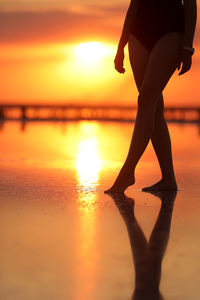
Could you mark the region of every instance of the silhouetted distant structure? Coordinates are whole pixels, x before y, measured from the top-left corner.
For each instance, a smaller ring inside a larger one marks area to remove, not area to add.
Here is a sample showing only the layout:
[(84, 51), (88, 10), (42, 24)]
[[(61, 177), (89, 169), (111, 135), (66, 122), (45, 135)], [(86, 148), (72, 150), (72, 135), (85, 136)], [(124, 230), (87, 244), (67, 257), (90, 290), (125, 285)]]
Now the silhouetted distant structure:
[[(0, 104), (0, 121), (11, 120), (21, 120), (25, 121), (31, 120), (35, 121), (39, 120), (44, 121), (54, 120), (57, 121), (80, 120), (90, 120), (113, 121), (134, 121), (135, 119), (137, 107), (135, 106), (109, 106), (101, 105), (97, 106), (87, 105), (76, 105), (70, 104), (66, 105), (60, 104), (61, 105), (45, 104)], [(200, 107), (194, 107), (190, 106), (186, 107), (180, 107), (165, 107), (165, 116), (168, 121), (179, 122), (191, 122), (200, 123)]]

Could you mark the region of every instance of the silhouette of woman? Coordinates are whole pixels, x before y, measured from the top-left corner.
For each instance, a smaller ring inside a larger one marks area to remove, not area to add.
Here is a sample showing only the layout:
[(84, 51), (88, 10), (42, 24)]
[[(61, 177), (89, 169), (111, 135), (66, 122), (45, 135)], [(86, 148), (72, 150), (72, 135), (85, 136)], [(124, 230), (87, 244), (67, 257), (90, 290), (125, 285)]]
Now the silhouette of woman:
[(161, 168), (162, 178), (159, 182), (149, 187), (143, 188), (144, 191), (153, 190), (177, 190), (177, 185), (173, 167), (170, 136), (164, 116), (163, 90), (176, 68), (181, 69), (179, 75), (186, 73), (191, 68), (192, 59), (192, 55), (194, 51), (193, 45), (193, 41), (196, 23), (196, 0), (184, 0), (182, 5), (182, 0), (131, 0), (129, 8), (127, 12), (115, 60), (115, 69), (120, 73), (126, 72), (123, 66), (124, 56), (124, 47), (128, 42), (129, 50), (129, 56), (131, 65), (137, 88), (139, 93), (138, 100), (138, 108), (135, 125), (130, 146), (127, 157), (112, 187), (105, 191), (105, 193), (124, 192), (127, 187), (135, 183), (135, 169), (150, 140), (151, 140)]
[(164, 300), (164, 299), (159, 290), (159, 286), (161, 277), (161, 266), (169, 238), (172, 215), (174, 203), (177, 191), (165, 191), (155, 192), (154, 190), (153, 194), (161, 199), (161, 207), (157, 219), (150, 237), (149, 242), (147, 242), (145, 235), (140, 227), (134, 214), (134, 200), (125, 196), (125, 194), (119, 194), (115, 193), (110, 195), (113, 199), (126, 225), (129, 237), (135, 269), (135, 288), (133, 293), (132, 300)]

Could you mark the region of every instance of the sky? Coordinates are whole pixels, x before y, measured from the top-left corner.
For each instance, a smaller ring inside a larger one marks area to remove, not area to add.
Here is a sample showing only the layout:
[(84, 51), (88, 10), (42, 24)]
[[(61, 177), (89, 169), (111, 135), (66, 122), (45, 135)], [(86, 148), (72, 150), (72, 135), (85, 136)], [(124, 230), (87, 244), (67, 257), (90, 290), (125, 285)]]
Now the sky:
[[(54, 0), (12, 0), (0, 0), (0, 45), (1, 49), (0, 66), (0, 102), (69, 103), (70, 102), (95, 104), (100, 103), (123, 104), (137, 104), (137, 92), (128, 59), (127, 47), (125, 62), (126, 74), (121, 76), (114, 70), (113, 61), (129, 1), (119, 0), (103, 0), (99, 1), (93, 0), (68, 0), (64, 1)], [(187, 74), (181, 77), (174, 74), (166, 89), (166, 102), (170, 105), (199, 105), (200, 93), (198, 86), (198, 78), (200, 74), (200, 37), (198, 25), (195, 37), (195, 46), (196, 50), (191, 71)], [(85, 55), (80, 56), (80, 49), (84, 49)]]

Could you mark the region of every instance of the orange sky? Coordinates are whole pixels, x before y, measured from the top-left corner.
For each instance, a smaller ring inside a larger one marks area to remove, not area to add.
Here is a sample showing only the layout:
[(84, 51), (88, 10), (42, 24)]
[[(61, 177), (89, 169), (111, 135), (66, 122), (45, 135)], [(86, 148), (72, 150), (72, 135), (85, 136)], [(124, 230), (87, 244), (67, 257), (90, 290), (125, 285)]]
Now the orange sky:
[[(72, 102), (109, 103), (135, 104), (137, 99), (137, 93), (128, 60), (128, 55), (126, 56), (125, 65), (127, 71), (124, 76), (116, 73), (113, 67), (113, 60), (125, 13), (129, 2), (120, 0), (108, 2), (104, 0), (100, 3), (96, 1), (86, 0), (71, 1), (43, 0), (39, 2), (35, 0), (26, 1), (16, 0), (2, 0), (0, 6), (0, 45), (1, 49), (0, 66), (0, 96), (1, 102)], [(198, 85), (200, 70), (199, 44), (200, 36), (198, 30), (195, 39), (196, 53), (194, 57), (192, 70), (181, 78), (175, 73), (166, 90), (166, 104), (176, 105), (199, 104), (200, 92)], [(76, 48), (78, 44), (95, 41), (100, 42), (106, 53), (98, 60), (90, 64), (83, 63), (76, 55)]]

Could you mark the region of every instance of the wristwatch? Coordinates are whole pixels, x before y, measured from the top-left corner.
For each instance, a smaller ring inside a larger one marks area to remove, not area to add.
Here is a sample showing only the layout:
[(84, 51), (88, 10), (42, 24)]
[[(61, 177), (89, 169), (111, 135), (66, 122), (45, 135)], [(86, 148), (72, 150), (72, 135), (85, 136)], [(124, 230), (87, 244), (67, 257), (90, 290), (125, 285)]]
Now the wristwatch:
[(182, 47), (182, 50), (185, 50), (191, 52), (191, 55), (193, 55), (195, 50), (193, 47), (187, 46), (186, 45)]

